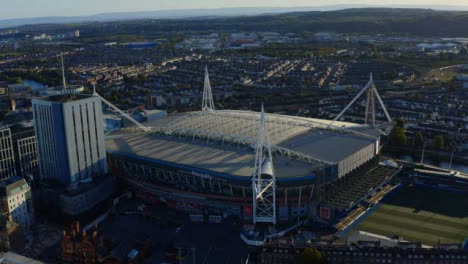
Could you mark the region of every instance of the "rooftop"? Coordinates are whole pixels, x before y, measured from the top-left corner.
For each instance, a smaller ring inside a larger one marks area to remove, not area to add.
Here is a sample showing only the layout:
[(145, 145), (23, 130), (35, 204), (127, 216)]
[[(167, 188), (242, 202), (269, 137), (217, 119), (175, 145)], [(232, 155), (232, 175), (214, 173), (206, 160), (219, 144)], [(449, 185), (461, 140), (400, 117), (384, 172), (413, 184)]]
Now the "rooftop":
[(76, 101), (86, 99), (94, 97), (92, 95), (82, 94), (64, 94), (62, 95), (54, 95), (38, 98), (36, 100), (48, 101), (52, 102), (56, 102), (63, 103)]
[(26, 257), (22, 255), (17, 254), (13, 252), (9, 251), (0, 255), (0, 263), (11, 264), (15, 264), (19, 263), (24, 264), (44, 264), (44, 262), (43, 262)]
[(73, 94), (82, 93), (84, 90), (84, 86), (80, 85), (67, 85), (66, 87), (62, 86), (56, 86), (48, 88), (47, 87), (46, 94), (50, 96), (56, 95), (71, 94)]
[(14, 176), (16, 177), (12, 177), (5, 180), (0, 181), (0, 194), (4, 196), (10, 196), (15, 194), (20, 191), (29, 187), (29, 186), (26, 181), (22, 178), (18, 176)]
[[(130, 155), (145, 160), (163, 161), (164, 163), (179, 164), (182, 169), (203, 173), (203, 170), (207, 170), (220, 173), (227, 176), (233, 176), (248, 177), (252, 175), (255, 156), (253, 150), (247, 147), (239, 149), (235, 147), (222, 147), (218, 145), (195, 142), (185, 139), (168, 138), (168, 137), (153, 135), (133, 135), (106, 140), (106, 148), (111, 152)], [(280, 156), (275, 156), (274, 160), (275, 172), (278, 177), (294, 177), (309, 176), (313, 175), (314, 165), (299, 161), (289, 160)]]
[[(259, 113), (247, 111), (202, 111), (171, 115), (155, 119), (144, 124), (152, 130), (145, 133), (133, 127), (111, 133), (106, 139), (106, 147), (109, 152), (131, 156), (147, 161), (160, 162), (167, 162), (193, 171), (197, 169), (213, 171), (224, 175), (238, 177), (248, 177), (252, 175), (255, 156), (252, 147), (256, 141), (259, 121)], [(365, 126), (344, 122), (334, 122), (334, 126), (330, 126), (331, 121), (325, 120), (270, 114), (266, 114), (266, 123), (273, 152), (275, 153), (273, 162), (275, 174), (278, 178), (288, 178), (313, 176), (318, 169), (335, 164), (352, 154), (375, 142), (376, 131)]]

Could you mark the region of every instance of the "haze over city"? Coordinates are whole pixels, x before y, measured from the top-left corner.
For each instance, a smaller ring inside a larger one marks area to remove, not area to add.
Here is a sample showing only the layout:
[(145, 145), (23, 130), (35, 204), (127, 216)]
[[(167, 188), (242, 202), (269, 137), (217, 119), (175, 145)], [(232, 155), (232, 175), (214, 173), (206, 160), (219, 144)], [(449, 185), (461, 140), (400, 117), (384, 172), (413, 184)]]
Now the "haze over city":
[(381, 1), (371, 0), (356, 0), (352, 1), (334, 0), (316, 0), (312, 1), (304, 0), (293, 0), (289, 1), (281, 0), (261, 0), (255, 1), (241, 0), (237, 1), (221, 0), (176, 0), (172, 1), (162, 0), (136, 0), (132, 1), (124, 0), (83, 0), (79, 1), (67, 0), (19, 0), (11, 1), (3, 0), (0, 12), (0, 20), (5, 19), (24, 18), (54, 16), (73, 16), (92, 15), (102, 13), (125, 12), (135, 12), (178, 9), (203, 9), (226, 8), (253, 7), (310, 7), (343, 6), (367, 6), (390, 7), (402, 6), (425, 8), (455, 9), (457, 8), (464, 9), (468, 9), (468, 2), (463, 1), (451, 0), (437, 1), (439, 0), (385, 0)]

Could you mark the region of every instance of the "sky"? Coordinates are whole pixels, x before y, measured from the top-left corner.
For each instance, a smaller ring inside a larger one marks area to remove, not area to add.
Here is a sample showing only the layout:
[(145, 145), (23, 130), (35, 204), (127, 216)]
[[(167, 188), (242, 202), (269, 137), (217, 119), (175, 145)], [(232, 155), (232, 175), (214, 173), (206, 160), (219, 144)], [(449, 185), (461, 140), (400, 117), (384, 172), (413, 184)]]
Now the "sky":
[(468, 6), (468, 0), (350, 0), (254, 0), (256, 1), (248, 0), (0, 0), (0, 20), (17, 18), (53, 16), (73, 16), (90, 15), (102, 13), (144, 11), (149, 11), (171, 9), (221, 8), (230, 7), (266, 7), (322, 6), (342, 4), (347, 4), (382, 5), (388, 6), (397, 5), (419, 5), (423, 7), (427, 5), (441, 5)]

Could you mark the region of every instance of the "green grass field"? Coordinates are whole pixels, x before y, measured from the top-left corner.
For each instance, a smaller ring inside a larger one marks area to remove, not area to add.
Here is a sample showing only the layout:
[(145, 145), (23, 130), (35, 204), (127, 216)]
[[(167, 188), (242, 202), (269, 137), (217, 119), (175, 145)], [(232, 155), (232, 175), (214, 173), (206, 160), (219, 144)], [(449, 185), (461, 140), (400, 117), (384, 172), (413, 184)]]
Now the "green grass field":
[(439, 241), (442, 243), (462, 243), (468, 236), (468, 195), (433, 189), (418, 187), (403, 187), (396, 192), (392, 197), (383, 203), (382, 207), (378, 209), (360, 224), (356, 229), (387, 236), (397, 235), (406, 240), (413, 241), (420, 241), (424, 244), (431, 245), (436, 245)]

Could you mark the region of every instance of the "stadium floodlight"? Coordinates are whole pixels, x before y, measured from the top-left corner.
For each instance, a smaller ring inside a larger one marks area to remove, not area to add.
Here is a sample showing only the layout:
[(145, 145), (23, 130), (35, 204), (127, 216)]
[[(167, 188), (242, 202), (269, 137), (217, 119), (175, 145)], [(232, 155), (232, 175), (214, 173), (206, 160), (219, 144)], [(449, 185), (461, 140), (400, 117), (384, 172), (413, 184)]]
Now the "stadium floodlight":
[(272, 154), (269, 139), (268, 132), (265, 125), (265, 115), (263, 105), (262, 106), (260, 116), (260, 121), (257, 140), (255, 150), (256, 153), (254, 167), (254, 174), (252, 178), (253, 210), (253, 223), (263, 222), (276, 224), (276, 180), (274, 170)]
[(389, 123), (393, 122), (379, 94), (373, 81), (373, 77), (371, 72), (369, 82), (365, 86), (351, 101), (334, 119), (330, 124), (331, 126), (335, 121), (339, 120), (348, 109), (367, 91), (366, 109), (365, 114), (365, 124), (375, 128), (376, 127), (375, 112), (375, 97), (378, 101), (383, 110)]
[(202, 107), (202, 111), (211, 110), (211, 111), (215, 110), (210, 82), (207, 66), (205, 68), (204, 87), (203, 94)]

